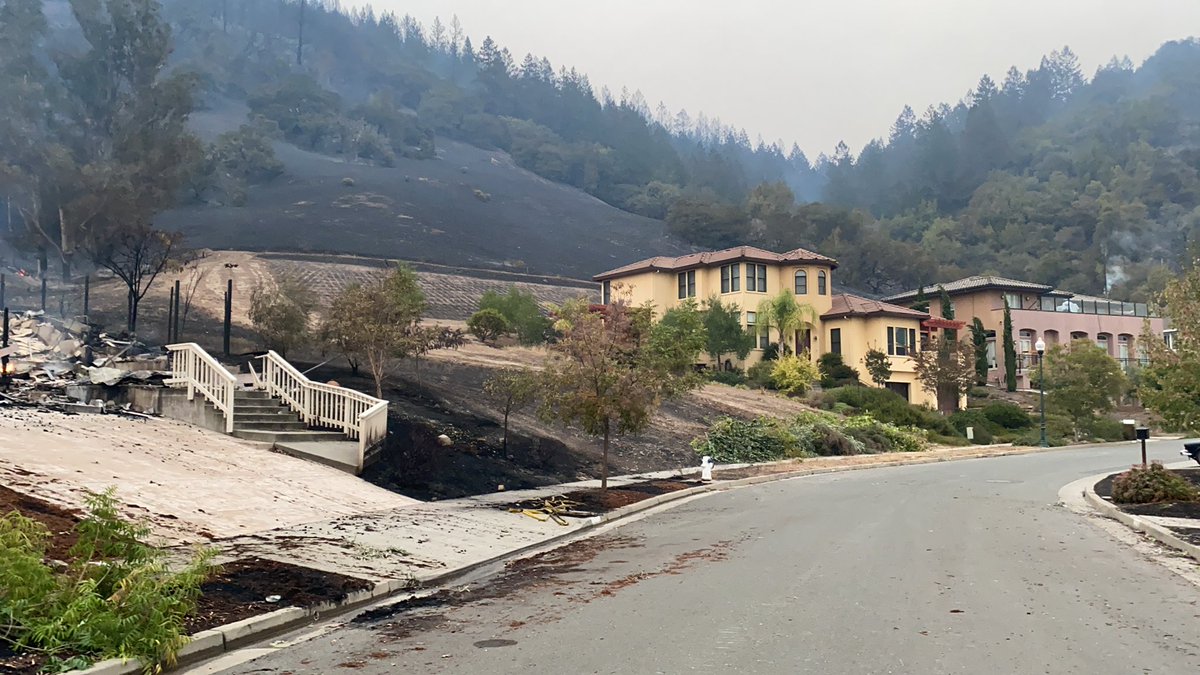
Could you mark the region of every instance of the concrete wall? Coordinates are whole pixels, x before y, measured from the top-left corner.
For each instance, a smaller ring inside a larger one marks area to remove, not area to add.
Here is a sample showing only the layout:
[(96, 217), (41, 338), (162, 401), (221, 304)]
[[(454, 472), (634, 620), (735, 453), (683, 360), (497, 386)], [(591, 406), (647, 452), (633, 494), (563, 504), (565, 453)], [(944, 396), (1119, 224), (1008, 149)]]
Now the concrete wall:
[(210, 430), (225, 433), (225, 416), (198, 396), (192, 401), (187, 401), (187, 390), (143, 385), (125, 385), (113, 387), (90, 384), (78, 384), (67, 387), (66, 396), (87, 403), (96, 400), (111, 401), (119, 406), (129, 405), (132, 411), (160, 415)]

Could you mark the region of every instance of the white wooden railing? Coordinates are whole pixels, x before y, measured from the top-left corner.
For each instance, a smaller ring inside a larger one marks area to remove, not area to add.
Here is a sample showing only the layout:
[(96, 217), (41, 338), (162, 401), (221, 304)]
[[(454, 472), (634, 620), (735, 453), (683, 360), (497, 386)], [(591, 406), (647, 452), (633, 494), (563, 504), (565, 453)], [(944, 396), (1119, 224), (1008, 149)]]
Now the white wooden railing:
[(362, 469), (367, 451), (387, 436), (387, 402), (354, 390), (311, 381), (273, 350), (262, 356), (262, 372), (255, 375), (260, 387), (298, 413), (307, 425), (340, 430), (348, 437), (359, 441), (358, 470)]
[(186, 386), (188, 400), (194, 400), (195, 394), (199, 393), (225, 415), (226, 433), (232, 433), (234, 426), (234, 395), (237, 388), (237, 378), (233, 374), (198, 345), (194, 343), (180, 343), (166, 346), (169, 352), (172, 375), (165, 383), (171, 386)]

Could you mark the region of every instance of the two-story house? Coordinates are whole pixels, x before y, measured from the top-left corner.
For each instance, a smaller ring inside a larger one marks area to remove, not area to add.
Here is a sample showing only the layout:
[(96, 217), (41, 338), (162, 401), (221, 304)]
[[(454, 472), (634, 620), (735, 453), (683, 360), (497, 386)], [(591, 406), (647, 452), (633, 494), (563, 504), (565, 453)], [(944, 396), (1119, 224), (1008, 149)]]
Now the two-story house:
[[(950, 297), (956, 319), (969, 322), (978, 317), (988, 337), (989, 383), (1004, 384), (1005, 372), (1003, 336), (1003, 316), (1006, 303), (1010, 310), (1014, 348), (1017, 356), (1017, 387), (1028, 388), (1037, 357), (1035, 347), (1039, 338), (1048, 346), (1080, 339), (1091, 340), (1115, 359), (1127, 370), (1146, 362), (1147, 347), (1141, 341), (1146, 326), (1155, 339), (1164, 340), (1165, 322), (1147, 304), (1124, 302), (1058, 290), (1047, 285), (993, 276), (974, 276), (941, 285)], [(924, 292), (936, 317), (941, 315), (938, 286), (926, 286)], [(887, 301), (902, 304), (913, 303), (922, 292), (918, 289), (890, 296)]]
[[(648, 258), (595, 276), (600, 285), (604, 305), (620, 299), (632, 305), (652, 304), (659, 314), (691, 298), (699, 302), (714, 296), (739, 309), (745, 328), (759, 337), (756, 346), (747, 359), (736, 364), (730, 359), (710, 367), (747, 367), (761, 360), (763, 351), (772, 342), (785, 344), (797, 353), (807, 352), (813, 360), (828, 352), (842, 353), (846, 363), (859, 371), (864, 384), (870, 384), (863, 360), (872, 347), (890, 355), (893, 374), (885, 386), (914, 403), (936, 407), (936, 396), (918, 384), (912, 357), (919, 345), (922, 324), (929, 314), (891, 304), (833, 291), (833, 275), (838, 263), (834, 259), (800, 248), (780, 254), (747, 245), (722, 250), (671, 257)], [(811, 328), (782, 336), (775, 327), (760, 331), (757, 310), (760, 303), (782, 292), (794, 294), (797, 301), (810, 307), (816, 318)]]

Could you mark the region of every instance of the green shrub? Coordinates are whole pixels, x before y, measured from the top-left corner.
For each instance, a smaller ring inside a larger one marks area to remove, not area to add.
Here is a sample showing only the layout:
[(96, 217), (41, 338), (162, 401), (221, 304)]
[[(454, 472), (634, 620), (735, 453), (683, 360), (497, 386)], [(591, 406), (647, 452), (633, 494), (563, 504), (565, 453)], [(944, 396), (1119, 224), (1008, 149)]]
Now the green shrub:
[(839, 402), (861, 411), (869, 412), (875, 419), (901, 426), (910, 426), (929, 430), (942, 435), (954, 435), (956, 430), (945, 417), (930, 409), (910, 404), (901, 396), (887, 389), (870, 387), (852, 386), (833, 389), (825, 392), (831, 402), (829, 408)]
[(763, 349), (762, 357), (762, 361), (773, 361), (777, 360), (780, 354), (780, 347), (778, 343), (769, 343), (767, 347)]
[(506, 294), (502, 295), (494, 291), (486, 291), (480, 299), (479, 310), (494, 309), (503, 315), (523, 345), (535, 345), (545, 342), (552, 325), (551, 321), (543, 314), (541, 308), (533, 294), (511, 286)]
[(1105, 417), (1098, 417), (1087, 427), (1091, 435), (1105, 441), (1120, 441), (1124, 439), (1124, 433), (1123, 426), (1120, 421)]
[(986, 387), (980, 386), (972, 387), (968, 390), (968, 397), (971, 398), (985, 399), (990, 397), (990, 392)]
[(729, 370), (713, 369), (708, 371), (708, 377), (711, 381), (731, 386), (738, 386), (747, 383), (747, 376), (741, 370)]
[[(78, 539), (63, 567), (56, 567), (44, 561), (48, 535), (45, 527), (14, 512), (0, 519), (0, 618), (0, 642), (10, 643), (19, 651), (37, 651), (51, 656), (53, 667), (77, 667), (85, 661), (113, 658), (140, 659), (147, 663), (147, 672), (154, 672), (157, 665), (173, 663), (176, 652), (187, 642), (182, 619), (194, 612), (202, 583), (214, 571), (210, 563), (216, 550), (201, 551), (184, 567), (168, 570), (166, 552), (144, 543), (150, 532), (145, 526), (122, 520), (117, 513), (117, 501), (111, 489), (88, 499), (86, 517), (75, 526)], [(56, 661), (67, 654), (76, 657), (68, 661)]]
[(748, 382), (757, 387), (765, 389), (774, 389), (774, 384), (772, 378), (772, 374), (774, 367), (774, 361), (768, 361), (764, 360), (751, 366), (746, 373)]
[(845, 433), (837, 427), (825, 420), (795, 426), (794, 431), (800, 452), (804, 454), (823, 456), (844, 456), (862, 454), (867, 450), (861, 442)]
[(829, 352), (818, 358), (818, 368), (822, 388), (829, 389), (856, 385), (860, 384), (858, 371), (845, 364), (841, 354)]
[(764, 417), (749, 421), (728, 417), (715, 421), (704, 436), (693, 440), (691, 445), (697, 454), (711, 456), (716, 463), (732, 463), (772, 461), (796, 455), (797, 439), (780, 421)]
[(1033, 420), (1020, 406), (1007, 402), (992, 402), (982, 408), (983, 415), (989, 420), (1000, 427), (1007, 429), (1025, 429), (1033, 426)]
[(989, 444), (994, 442), (994, 432), (1002, 428), (997, 425), (985, 416), (982, 410), (975, 408), (955, 412), (947, 418), (951, 425), (961, 434), (965, 436), (967, 427), (973, 428), (974, 444)]
[(871, 435), (880, 437), (885, 440), (882, 452), (919, 452), (927, 449), (925, 435), (915, 428), (903, 428), (894, 424), (877, 420), (870, 414), (857, 416), (847, 419), (843, 427), (848, 431), (861, 430)]
[(970, 446), (972, 442), (960, 436), (945, 436), (931, 432), (928, 439), (930, 443), (938, 445), (957, 447)]
[(1147, 469), (1136, 466), (1117, 476), (1112, 483), (1112, 497), (1115, 503), (1130, 504), (1141, 504), (1163, 502), (1187, 502), (1200, 501), (1200, 492), (1185, 479), (1167, 470), (1160, 463), (1154, 462)]
[(771, 372), (771, 381), (775, 388), (789, 396), (800, 396), (807, 392), (817, 378), (817, 370), (813, 363), (805, 356), (788, 355), (776, 360)]
[(510, 326), (508, 320), (498, 310), (489, 308), (480, 310), (475, 313), (468, 319), (467, 326), (469, 332), (485, 343), (492, 343), (500, 337), (510, 331)]

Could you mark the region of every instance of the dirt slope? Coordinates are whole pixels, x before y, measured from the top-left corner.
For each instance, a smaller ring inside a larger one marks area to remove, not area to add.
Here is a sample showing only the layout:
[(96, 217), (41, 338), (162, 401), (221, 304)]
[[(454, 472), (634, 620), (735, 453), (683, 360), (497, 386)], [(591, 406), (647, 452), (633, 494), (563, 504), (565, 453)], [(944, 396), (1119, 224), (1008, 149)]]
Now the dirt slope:
[[(490, 152), (448, 139), (438, 138), (438, 158), (429, 160), (398, 159), (396, 168), (377, 167), (305, 151), (286, 143), (276, 143), (277, 156), (285, 164), (286, 174), (267, 185), (252, 187), (246, 207), (192, 205), (160, 216), (161, 225), (186, 232), (192, 245), (225, 249), (266, 250), (342, 253), (554, 274), (582, 278), (648, 256), (683, 252), (683, 245), (666, 236), (664, 223), (618, 210), (577, 189), (551, 182), (517, 167), (505, 152)], [(221, 108), (194, 114), (193, 127), (207, 139), (244, 122), (244, 108), (223, 104)]]

